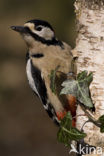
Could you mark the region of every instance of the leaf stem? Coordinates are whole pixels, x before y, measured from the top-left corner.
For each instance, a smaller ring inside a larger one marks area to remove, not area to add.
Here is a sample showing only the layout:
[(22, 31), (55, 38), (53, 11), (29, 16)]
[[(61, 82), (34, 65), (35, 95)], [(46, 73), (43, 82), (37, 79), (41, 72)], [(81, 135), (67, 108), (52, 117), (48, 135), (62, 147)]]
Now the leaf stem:
[(89, 122), (91, 122), (96, 125), (96, 126), (100, 128), (101, 127), (101, 123), (97, 120), (95, 119), (91, 112), (89, 112), (89, 110), (85, 108), (81, 102), (77, 101), (81, 107), (82, 109), (85, 113), (86, 114), (87, 114), (88, 119), (89, 117)]

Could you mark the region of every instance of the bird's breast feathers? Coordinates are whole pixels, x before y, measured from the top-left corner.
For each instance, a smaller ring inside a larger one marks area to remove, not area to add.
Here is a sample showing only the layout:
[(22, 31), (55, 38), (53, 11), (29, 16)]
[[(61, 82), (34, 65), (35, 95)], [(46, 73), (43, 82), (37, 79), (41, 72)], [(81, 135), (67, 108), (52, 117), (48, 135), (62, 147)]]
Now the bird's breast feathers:
[(36, 53), (38, 52), (39, 53), (43, 54), (43, 57), (39, 58), (34, 57), (31, 57), (32, 61), (34, 66), (38, 67), (38, 69), (39, 69), (44, 73), (46, 73), (47, 71), (48, 74), (58, 66), (60, 66), (59, 70), (64, 73), (68, 73), (71, 69), (71, 62), (73, 58), (71, 52), (70, 48), (65, 44), (64, 47), (66, 48), (62, 49), (60, 47), (56, 46), (50, 46), (46, 48), (41, 49), (43, 48), (41, 47), (37, 50), (39, 51), (35, 51), (35, 49), (32, 50), (31, 53), (32, 56)]

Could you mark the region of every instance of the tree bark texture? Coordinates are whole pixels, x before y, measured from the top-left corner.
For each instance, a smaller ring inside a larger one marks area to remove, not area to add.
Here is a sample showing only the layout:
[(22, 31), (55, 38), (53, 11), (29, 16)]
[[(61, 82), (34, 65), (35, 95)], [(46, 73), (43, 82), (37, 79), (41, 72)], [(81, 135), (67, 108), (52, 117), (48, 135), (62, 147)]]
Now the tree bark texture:
[[(77, 66), (78, 73), (82, 71), (86, 70), (89, 72), (93, 72), (93, 81), (90, 87), (91, 95), (93, 102), (95, 106), (96, 110), (94, 114), (94, 118), (98, 119), (100, 116), (104, 114), (104, 4), (103, 0), (76, 0), (75, 5), (75, 7), (77, 26), (78, 35), (76, 41), (76, 46), (74, 50), (76, 52), (77, 52), (78, 57)], [(91, 123), (87, 123), (84, 127), (84, 132), (87, 133), (87, 137), (85, 139), (86, 142), (97, 147), (102, 147), (104, 153), (104, 134), (100, 133), (100, 129), (93, 124)], [(84, 122), (89, 119), (85, 116), (81, 116), (83, 115), (77, 117), (77, 128), (80, 129), (84, 123)], [(84, 113), (80, 107), (81, 106), (78, 106), (77, 111), (77, 115), (84, 114)]]

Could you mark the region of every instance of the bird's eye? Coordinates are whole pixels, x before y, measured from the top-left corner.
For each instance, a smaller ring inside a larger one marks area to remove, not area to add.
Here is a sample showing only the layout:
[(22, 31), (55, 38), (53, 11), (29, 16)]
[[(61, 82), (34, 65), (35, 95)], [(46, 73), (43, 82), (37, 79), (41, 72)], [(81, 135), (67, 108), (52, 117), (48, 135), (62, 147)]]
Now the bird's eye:
[(37, 27), (36, 30), (41, 31), (42, 29), (42, 27)]

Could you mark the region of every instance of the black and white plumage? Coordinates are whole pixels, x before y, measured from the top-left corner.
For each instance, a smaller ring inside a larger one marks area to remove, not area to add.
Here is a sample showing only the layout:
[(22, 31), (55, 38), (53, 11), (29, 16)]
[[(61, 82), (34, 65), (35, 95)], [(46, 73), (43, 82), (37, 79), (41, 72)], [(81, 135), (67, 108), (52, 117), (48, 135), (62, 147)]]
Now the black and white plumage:
[[(32, 89), (40, 99), (43, 104), (43, 106), (47, 112), (50, 117), (54, 120), (54, 123), (55, 121), (57, 125), (58, 124), (58, 120), (56, 116), (56, 114), (53, 108), (48, 100), (47, 91), (45, 84), (44, 79), (42, 79), (41, 75), (41, 71), (36, 67), (32, 64), (32, 62), (31, 58), (28, 58), (26, 68), (27, 76), (29, 83), (29, 84)], [(41, 58), (41, 55), (40, 56)]]
[[(58, 125), (59, 121), (60, 123), (58, 114), (62, 115), (66, 110), (67, 104), (67, 100), (61, 100), (60, 95), (59, 97), (61, 83), (62, 83), (64, 79), (64, 75), (71, 71), (71, 64), (73, 57), (72, 55), (70, 46), (63, 42), (56, 39), (54, 31), (52, 27), (48, 22), (41, 20), (32, 20), (25, 23), (24, 26), (12, 26), (11, 28), (16, 31), (20, 33), (25, 41), (28, 47), (28, 52), (26, 56), (27, 60), (26, 70), (29, 83), (30, 86), (40, 99), (43, 104), (44, 107), (48, 114)], [(55, 95), (52, 91), (50, 87), (50, 78), (49, 76), (52, 70), (54, 70), (57, 66), (61, 66), (59, 68), (59, 73), (57, 77), (57, 78), (59, 85), (58, 94)]]

